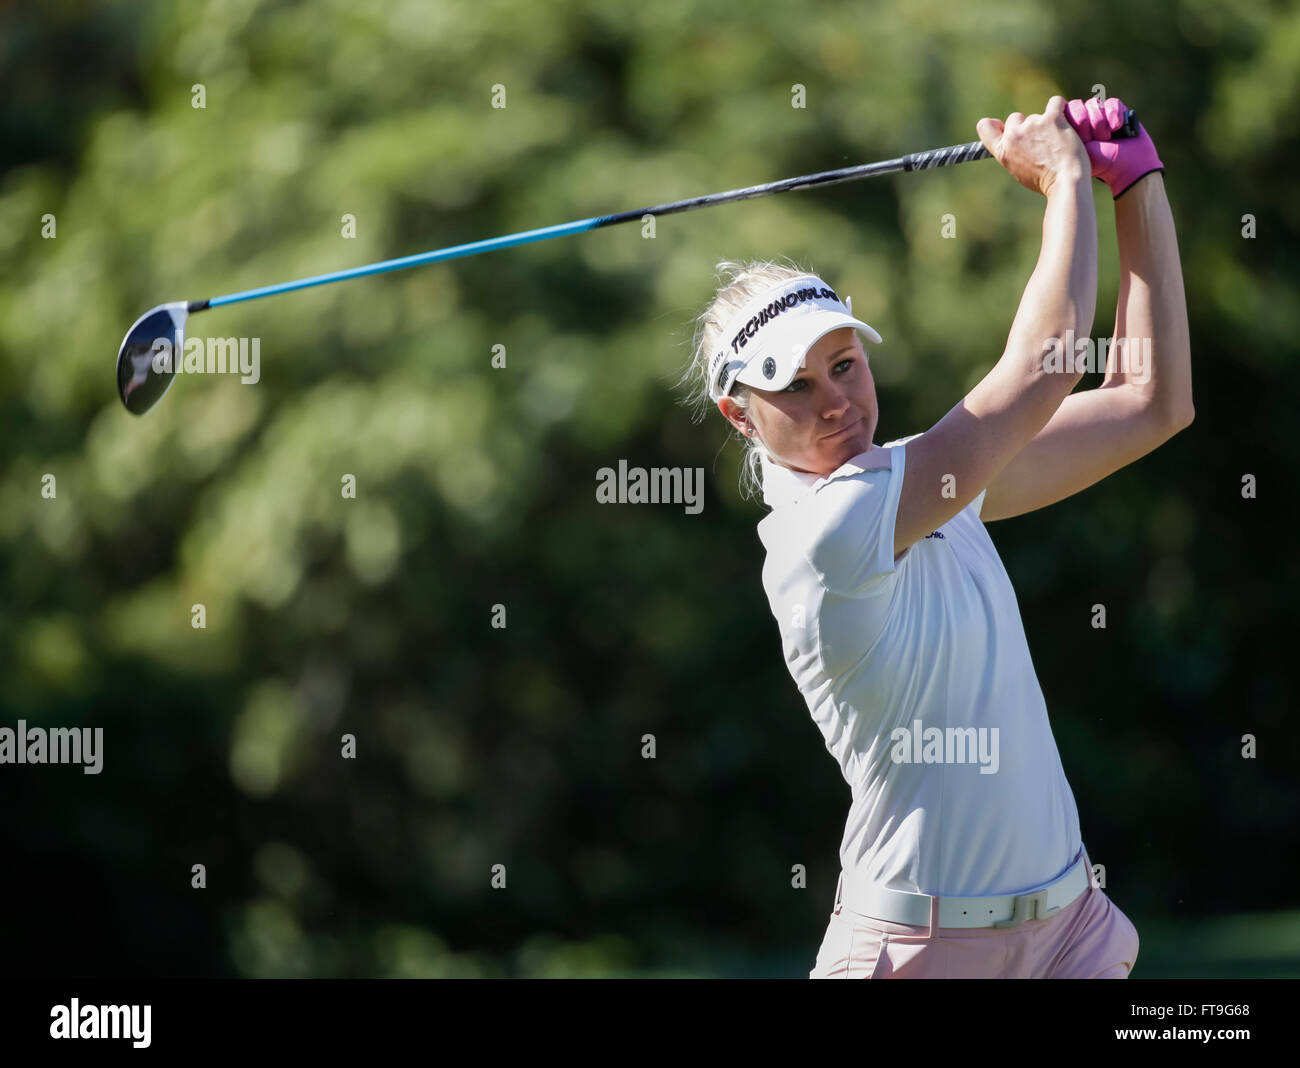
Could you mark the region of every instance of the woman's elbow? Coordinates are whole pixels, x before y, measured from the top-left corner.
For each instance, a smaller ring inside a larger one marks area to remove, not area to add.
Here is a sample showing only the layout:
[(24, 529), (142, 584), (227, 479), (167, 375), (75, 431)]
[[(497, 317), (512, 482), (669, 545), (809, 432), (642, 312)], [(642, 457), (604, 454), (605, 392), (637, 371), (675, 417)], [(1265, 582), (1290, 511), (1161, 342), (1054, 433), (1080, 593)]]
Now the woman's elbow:
[(1163, 406), (1157, 414), (1157, 420), (1160, 432), (1161, 441), (1168, 440), (1189, 426), (1194, 421), (1195, 411), (1190, 395), (1176, 403)]
[(1182, 372), (1173, 376), (1173, 380), (1160, 383), (1165, 387), (1152, 390), (1148, 395), (1148, 404), (1156, 410), (1152, 413), (1164, 440), (1172, 437), (1192, 424), (1195, 414), (1190, 368), (1190, 354), (1185, 349), (1182, 358), (1174, 363)]
[(1178, 393), (1171, 417), (1171, 435), (1186, 429), (1193, 422), (1195, 415), (1192, 386), (1189, 374), (1184, 381), (1180, 383), (1181, 388)]

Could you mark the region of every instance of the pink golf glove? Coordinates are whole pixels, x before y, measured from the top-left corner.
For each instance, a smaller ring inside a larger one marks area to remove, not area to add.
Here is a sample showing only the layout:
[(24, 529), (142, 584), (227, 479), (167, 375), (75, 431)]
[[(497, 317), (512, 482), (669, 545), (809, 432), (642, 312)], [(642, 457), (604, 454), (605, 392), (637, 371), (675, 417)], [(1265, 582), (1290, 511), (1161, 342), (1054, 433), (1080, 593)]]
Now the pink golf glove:
[(1130, 139), (1111, 140), (1112, 132), (1123, 125), (1126, 108), (1120, 99), (1112, 97), (1101, 104), (1094, 98), (1070, 100), (1065, 109), (1066, 117), (1083, 142), (1091, 161), (1091, 175), (1105, 182), (1116, 200), (1146, 174), (1165, 169), (1144, 126), (1138, 125), (1138, 136)]

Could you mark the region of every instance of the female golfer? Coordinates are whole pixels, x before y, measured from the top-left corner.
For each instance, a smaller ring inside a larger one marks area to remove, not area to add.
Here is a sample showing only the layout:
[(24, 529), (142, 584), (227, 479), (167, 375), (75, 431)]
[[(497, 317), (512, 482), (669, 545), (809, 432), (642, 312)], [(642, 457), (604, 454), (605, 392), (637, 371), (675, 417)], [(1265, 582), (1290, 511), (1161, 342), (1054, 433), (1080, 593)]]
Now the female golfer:
[[(748, 464), (772, 510), (757, 526), (767, 556), (761, 577), (783, 640), (786, 663), (852, 792), (834, 911), (810, 977), (1127, 977), (1138, 955), (1138, 932), (1095, 883), (1012, 588), (984, 524), (1059, 502), (1147, 453), (1189, 424), (1193, 415), (1186, 308), (1174, 229), (1155, 150), (1148, 135), (1112, 143), (1123, 102), (1070, 101), (1054, 95), (1042, 114), (980, 120), (976, 130), (987, 149), (1022, 185), (1046, 197), (1042, 247), (999, 362), (929, 431), (877, 447), (878, 399), (859, 332), (875, 344), (882, 339), (823, 278), (775, 263), (719, 265), (728, 277), (698, 324), (692, 380), (748, 442)], [(1110, 350), (1101, 388), (1071, 394), (1087, 365), (1078, 358), (1092, 332), (1097, 286), (1097, 234), (1090, 175), (1103, 179), (1114, 194), (1121, 276), (1114, 336), (1151, 340)]]

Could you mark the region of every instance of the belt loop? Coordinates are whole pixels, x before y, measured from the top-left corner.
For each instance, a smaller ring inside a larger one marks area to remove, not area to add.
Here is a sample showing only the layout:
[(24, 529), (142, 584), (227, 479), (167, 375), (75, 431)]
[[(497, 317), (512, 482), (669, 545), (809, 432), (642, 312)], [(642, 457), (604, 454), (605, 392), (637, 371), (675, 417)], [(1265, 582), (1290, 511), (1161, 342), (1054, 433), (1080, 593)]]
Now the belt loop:
[(931, 905), (928, 938), (933, 939), (937, 938), (940, 927), (940, 904), (941, 898), (937, 895), (933, 895), (930, 904)]

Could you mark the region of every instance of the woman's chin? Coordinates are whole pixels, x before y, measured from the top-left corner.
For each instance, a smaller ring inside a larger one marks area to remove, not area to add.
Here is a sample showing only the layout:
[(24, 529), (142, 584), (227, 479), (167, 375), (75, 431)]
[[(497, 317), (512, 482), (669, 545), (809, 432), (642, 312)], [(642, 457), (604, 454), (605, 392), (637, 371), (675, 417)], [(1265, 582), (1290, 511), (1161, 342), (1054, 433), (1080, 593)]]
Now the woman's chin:
[(826, 462), (830, 465), (829, 471), (834, 471), (851, 459), (870, 449), (870, 443), (864, 431), (859, 430), (845, 436), (842, 440), (825, 443), (831, 447), (828, 453)]

